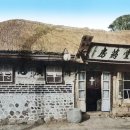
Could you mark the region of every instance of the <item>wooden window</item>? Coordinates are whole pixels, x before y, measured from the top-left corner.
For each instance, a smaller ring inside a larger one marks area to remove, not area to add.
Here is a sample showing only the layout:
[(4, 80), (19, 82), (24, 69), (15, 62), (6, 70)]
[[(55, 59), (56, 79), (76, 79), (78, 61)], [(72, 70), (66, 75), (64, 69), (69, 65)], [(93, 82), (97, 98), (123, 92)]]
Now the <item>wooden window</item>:
[(119, 98), (123, 98), (122, 97), (125, 99), (130, 99), (130, 72), (125, 72), (123, 73), (118, 73), (119, 85)]
[(5, 81), (5, 83), (8, 82), (13, 82), (13, 72), (11, 68), (9, 68), (3, 67), (5, 68), (1, 68), (0, 71), (0, 83), (4, 83)]
[(129, 99), (130, 97), (130, 73), (126, 72), (123, 74), (123, 95), (124, 99)]
[(47, 66), (46, 69), (46, 82), (49, 83), (62, 83), (62, 68), (57, 66)]

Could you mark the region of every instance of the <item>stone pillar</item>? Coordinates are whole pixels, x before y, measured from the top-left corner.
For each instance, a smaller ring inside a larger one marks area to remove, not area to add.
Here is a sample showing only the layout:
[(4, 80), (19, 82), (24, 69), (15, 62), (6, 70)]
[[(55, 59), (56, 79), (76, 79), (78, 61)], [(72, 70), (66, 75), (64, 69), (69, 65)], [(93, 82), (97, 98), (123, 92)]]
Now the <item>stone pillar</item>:
[(117, 113), (115, 111), (116, 109), (115, 108), (117, 104), (118, 91), (118, 87), (117, 76), (115, 75), (114, 74), (112, 78), (113, 82), (113, 88), (112, 92), (113, 90), (113, 95), (111, 96), (113, 96), (112, 109), (112, 113)]

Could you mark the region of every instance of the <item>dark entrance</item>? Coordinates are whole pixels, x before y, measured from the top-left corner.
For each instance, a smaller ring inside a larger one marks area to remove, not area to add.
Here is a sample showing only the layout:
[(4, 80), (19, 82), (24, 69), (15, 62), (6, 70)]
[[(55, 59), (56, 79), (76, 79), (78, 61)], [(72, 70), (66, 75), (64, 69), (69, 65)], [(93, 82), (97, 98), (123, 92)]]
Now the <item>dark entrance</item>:
[(86, 76), (87, 80), (86, 78), (87, 83), (86, 94), (86, 105), (87, 111), (100, 111), (101, 109), (101, 72), (87, 72)]

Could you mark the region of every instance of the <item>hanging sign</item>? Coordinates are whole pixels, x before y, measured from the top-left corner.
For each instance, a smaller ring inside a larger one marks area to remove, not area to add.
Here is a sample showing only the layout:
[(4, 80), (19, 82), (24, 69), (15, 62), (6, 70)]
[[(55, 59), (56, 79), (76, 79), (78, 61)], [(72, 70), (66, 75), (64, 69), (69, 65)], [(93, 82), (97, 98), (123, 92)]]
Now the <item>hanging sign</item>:
[(106, 46), (96, 45), (92, 47), (90, 51), (88, 57), (89, 55), (88, 59), (94, 60), (98, 60), (111, 61), (125, 61), (130, 62), (130, 46), (129, 48), (125, 47), (120, 47)]

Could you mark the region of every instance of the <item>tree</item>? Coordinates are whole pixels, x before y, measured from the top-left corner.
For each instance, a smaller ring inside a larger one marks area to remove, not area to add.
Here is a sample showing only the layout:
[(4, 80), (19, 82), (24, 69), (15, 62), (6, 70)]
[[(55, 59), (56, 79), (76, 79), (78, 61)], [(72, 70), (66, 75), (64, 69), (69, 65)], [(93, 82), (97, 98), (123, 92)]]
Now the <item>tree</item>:
[(125, 30), (130, 30), (130, 15), (123, 15), (119, 17), (114, 20), (112, 24), (110, 24), (108, 28), (112, 30), (112, 31)]

